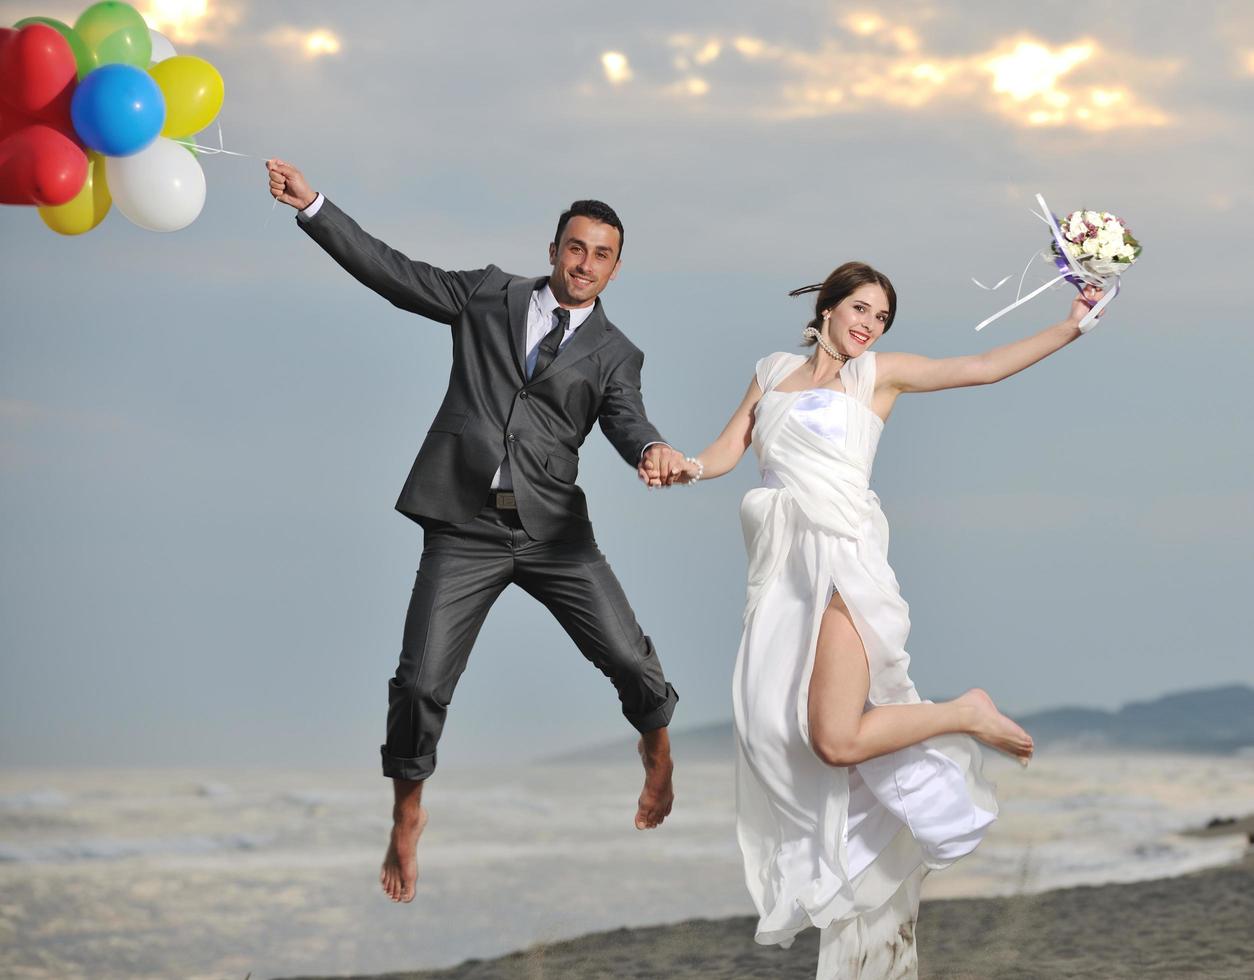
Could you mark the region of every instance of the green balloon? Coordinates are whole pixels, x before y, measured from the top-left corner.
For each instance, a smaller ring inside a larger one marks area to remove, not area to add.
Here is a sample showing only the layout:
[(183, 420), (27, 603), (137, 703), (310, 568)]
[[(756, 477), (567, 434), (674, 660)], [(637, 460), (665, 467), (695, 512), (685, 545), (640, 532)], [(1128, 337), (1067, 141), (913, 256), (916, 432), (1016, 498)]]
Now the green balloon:
[(183, 145), (191, 152), (194, 157), (198, 157), (199, 153), (193, 144), (196, 144), (196, 134), (177, 138), (174, 141)]
[(75, 22), (74, 29), (80, 36), (91, 56), (95, 67), (116, 63), (127, 64), (146, 70), (151, 60), (151, 37), (146, 22), (134, 7), (118, 0), (106, 0), (89, 6)]
[(13, 26), (18, 30), (30, 24), (41, 24), (52, 28), (64, 37), (70, 46), (76, 62), (78, 79), (82, 79), (87, 74), (96, 67), (95, 61), (82, 39), (75, 30), (68, 25), (53, 18), (38, 16), (32, 16), (19, 21)]

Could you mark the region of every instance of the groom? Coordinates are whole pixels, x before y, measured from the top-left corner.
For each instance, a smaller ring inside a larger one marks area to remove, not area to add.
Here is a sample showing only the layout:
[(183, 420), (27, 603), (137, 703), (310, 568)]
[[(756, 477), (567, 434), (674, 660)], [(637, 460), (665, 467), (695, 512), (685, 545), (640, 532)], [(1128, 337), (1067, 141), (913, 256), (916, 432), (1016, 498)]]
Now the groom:
[(639, 386), (643, 355), (605, 316), (598, 296), (618, 272), (624, 229), (613, 209), (598, 201), (577, 201), (561, 216), (549, 250), (550, 276), (535, 279), (512, 276), (491, 265), (474, 271), (449, 272), (409, 258), (369, 235), (324, 195), (313, 192), (299, 170), (278, 159), (267, 161), (272, 196), (298, 210), (298, 225), (346, 271), (397, 307), (450, 326), (454, 354), (449, 386), (395, 507), (424, 527), (424, 547), (407, 615), (399, 665), (390, 683), (386, 743), (381, 747), (383, 772), (394, 784), (393, 830), (379, 880), (393, 901), (412, 901), (417, 874), (416, 845), (426, 821), (421, 788), (436, 766), (436, 747), (454, 690), (488, 610), (507, 585), (516, 583), (547, 606), (583, 654), (615, 684), (627, 720), (640, 732), (645, 778), (634, 823), (639, 830), (658, 826), (670, 812), (673, 798), (668, 726), (678, 695), (665, 679), (651, 639), (643, 634), (616, 578), (596, 544), (577, 477), (579, 448), (594, 422), (647, 484), (665, 485), (684, 458), (665, 443), (646, 417)]

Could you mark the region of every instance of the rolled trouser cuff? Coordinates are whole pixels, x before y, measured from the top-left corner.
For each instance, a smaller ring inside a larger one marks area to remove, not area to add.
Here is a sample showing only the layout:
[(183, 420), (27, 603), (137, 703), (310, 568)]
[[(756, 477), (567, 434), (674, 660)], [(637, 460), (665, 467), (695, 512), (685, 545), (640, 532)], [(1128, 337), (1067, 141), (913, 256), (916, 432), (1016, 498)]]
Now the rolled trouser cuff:
[(666, 685), (666, 698), (664, 702), (649, 712), (642, 714), (624, 714), (628, 721), (642, 734), (668, 726), (679, 696), (669, 682)]
[(436, 756), (434, 752), (427, 755), (409, 758), (393, 756), (388, 753), (386, 745), (380, 745), (382, 760), (383, 776), (390, 778), (396, 778), (414, 781), (422, 781), (427, 779), (434, 771), (436, 764)]

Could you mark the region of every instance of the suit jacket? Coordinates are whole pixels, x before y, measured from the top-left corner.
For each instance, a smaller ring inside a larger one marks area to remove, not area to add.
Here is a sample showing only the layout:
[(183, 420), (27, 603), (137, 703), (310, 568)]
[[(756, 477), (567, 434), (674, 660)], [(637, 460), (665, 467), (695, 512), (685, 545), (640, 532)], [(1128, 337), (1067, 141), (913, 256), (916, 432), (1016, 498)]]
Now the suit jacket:
[(646, 417), (639, 386), (644, 354), (606, 318), (600, 300), (546, 370), (525, 378), (527, 309), (533, 292), (548, 279), (512, 276), (494, 266), (472, 271), (447, 271), (411, 259), (363, 231), (356, 222), (326, 198), (313, 218), (297, 222), (346, 271), (396, 306), (452, 327), (453, 357), (448, 389), (397, 500), (396, 509), (415, 520), (424, 516), (456, 524), (470, 521), (484, 506), (495, 471), (508, 454), (520, 521), (533, 538), (544, 540), (569, 536), (589, 528), (585, 495), (577, 485), (580, 447), (595, 422), (633, 469), (647, 443), (664, 441)]

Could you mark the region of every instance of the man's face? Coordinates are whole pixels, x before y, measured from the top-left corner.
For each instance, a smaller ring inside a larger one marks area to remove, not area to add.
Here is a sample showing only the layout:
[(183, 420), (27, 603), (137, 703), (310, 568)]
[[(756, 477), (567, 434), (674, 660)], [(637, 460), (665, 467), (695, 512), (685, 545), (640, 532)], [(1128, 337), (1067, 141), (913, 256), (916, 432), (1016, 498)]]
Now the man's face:
[(550, 287), (559, 303), (569, 307), (582, 307), (590, 305), (618, 272), (620, 239), (618, 230), (610, 225), (582, 215), (570, 218), (563, 230), (560, 242), (549, 246), (549, 257), (553, 270), (550, 280)]

